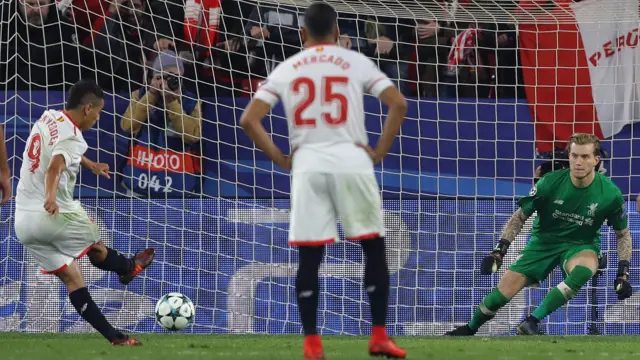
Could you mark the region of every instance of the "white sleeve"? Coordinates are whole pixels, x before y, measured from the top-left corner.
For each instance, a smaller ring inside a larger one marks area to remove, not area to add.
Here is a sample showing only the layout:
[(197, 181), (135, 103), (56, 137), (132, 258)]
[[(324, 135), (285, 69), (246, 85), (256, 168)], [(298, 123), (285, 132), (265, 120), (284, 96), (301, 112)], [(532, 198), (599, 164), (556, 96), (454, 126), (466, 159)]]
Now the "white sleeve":
[(372, 95), (377, 97), (387, 88), (394, 85), (392, 81), (384, 74), (372, 60), (363, 56), (362, 57), (367, 60), (363, 62), (365, 65), (363, 68), (363, 80), (364, 92)]
[(262, 100), (268, 104), (273, 107), (279, 102), (283, 95), (284, 91), (284, 85), (280, 79), (283, 77), (277, 75), (281, 73), (281, 71), (278, 71), (278, 66), (270, 75), (260, 86), (254, 95), (254, 98)]
[(66, 167), (69, 167), (75, 164), (80, 164), (85, 151), (84, 147), (82, 143), (78, 138), (74, 137), (69, 137), (64, 139), (60, 139), (52, 148), (52, 157), (56, 155), (61, 155), (65, 158)]

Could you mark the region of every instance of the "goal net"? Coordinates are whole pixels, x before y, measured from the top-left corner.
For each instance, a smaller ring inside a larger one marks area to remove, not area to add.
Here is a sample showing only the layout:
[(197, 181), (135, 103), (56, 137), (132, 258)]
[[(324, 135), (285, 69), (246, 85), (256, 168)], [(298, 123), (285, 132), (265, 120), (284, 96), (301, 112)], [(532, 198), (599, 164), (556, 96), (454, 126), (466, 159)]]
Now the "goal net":
[[(80, 262), (93, 298), (115, 327), (134, 332), (160, 332), (153, 313), (155, 302), (165, 293), (177, 291), (189, 296), (196, 306), (195, 322), (185, 333), (301, 333), (294, 286), (298, 253), (287, 244), (290, 175), (269, 162), (238, 127), (239, 116), (255, 90), (277, 63), (301, 49), (299, 30), (308, 1), (166, 0), (141, 1), (17, 0), (0, 4), (0, 107), (14, 181), (16, 185), (29, 130), (45, 109), (62, 109), (69, 86), (82, 77), (96, 79), (107, 93), (104, 111), (96, 127), (84, 134), (89, 146), (87, 157), (110, 165), (111, 179), (99, 178), (83, 168), (75, 194), (98, 224), (106, 244), (129, 256), (149, 246), (157, 250), (154, 264), (125, 288), (114, 275), (93, 268), (85, 258)], [(639, 224), (634, 199), (639, 190), (638, 131), (633, 124), (639, 117), (638, 0), (477, 1), (333, 0), (339, 14), (340, 44), (372, 57), (408, 97), (409, 108), (403, 128), (388, 157), (376, 170), (381, 189), (391, 281), (387, 330), (394, 335), (438, 335), (468, 321), (480, 300), (496, 286), (500, 276), (527, 242), (532, 219), (512, 246), (500, 274), (480, 276), (479, 263), (499, 239), (499, 234), (516, 207), (515, 201), (530, 190), (537, 167), (555, 160), (570, 134), (577, 131), (598, 134), (607, 153), (601, 168), (625, 194), (635, 247)], [(68, 301), (65, 290), (55, 277), (43, 275), (14, 235), (14, 202), (0, 208), (0, 331), (49, 332), (91, 332)], [(602, 253), (610, 260), (595, 288), (591, 281), (574, 299), (543, 322), (548, 334), (637, 334), (640, 319), (637, 296), (619, 302), (613, 290), (617, 260), (615, 236), (606, 226), (602, 231)], [(359, 244), (343, 243), (329, 246), (321, 269), (319, 323), (321, 334), (368, 334), (370, 327), (367, 297), (362, 287), (363, 261)], [(512, 335), (516, 326), (563, 277), (557, 268), (538, 288), (526, 288), (483, 329), (481, 334)], [(364, 109), (371, 143), (380, 135), (386, 110), (376, 98), (366, 98)], [(278, 146), (288, 152), (287, 125), (279, 106), (263, 122)], [(637, 287), (640, 271), (634, 255), (629, 280)], [(166, 92), (154, 90), (161, 82)]]

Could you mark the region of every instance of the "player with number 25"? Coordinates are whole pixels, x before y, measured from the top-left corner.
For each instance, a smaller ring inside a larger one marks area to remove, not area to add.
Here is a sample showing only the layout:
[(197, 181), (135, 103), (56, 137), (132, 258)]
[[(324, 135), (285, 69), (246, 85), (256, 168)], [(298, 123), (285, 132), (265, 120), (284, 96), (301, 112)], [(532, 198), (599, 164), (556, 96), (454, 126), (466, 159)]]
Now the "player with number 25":
[[(241, 125), (259, 149), (284, 170), (292, 169), (291, 202), (291, 217), (289, 233), (289, 244), (299, 247), (299, 265), (296, 280), (296, 294), (305, 337), (303, 349), (305, 359), (324, 359), (323, 347), (316, 328), (316, 317), (318, 304), (318, 276), (325, 245), (339, 241), (335, 217), (340, 216), (346, 240), (359, 241), (365, 255), (364, 285), (370, 301), (373, 328), (369, 348), (369, 354), (403, 359), (407, 354), (387, 336), (385, 328), (389, 293), (389, 276), (385, 247), (380, 194), (373, 166), (382, 160), (390, 149), (403, 121), (407, 108), (406, 101), (387, 76), (382, 73), (372, 61), (363, 55), (336, 45), (339, 35), (336, 10), (326, 3), (316, 2), (307, 9), (302, 34), (306, 49), (288, 59), (279, 65), (257, 91), (241, 118)], [(261, 122), (264, 117), (279, 101), (283, 102), (289, 126), (290, 142), (295, 155), (285, 156), (271, 140)], [(389, 109), (383, 132), (375, 149), (369, 148), (363, 106), (365, 92), (378, 97)]]

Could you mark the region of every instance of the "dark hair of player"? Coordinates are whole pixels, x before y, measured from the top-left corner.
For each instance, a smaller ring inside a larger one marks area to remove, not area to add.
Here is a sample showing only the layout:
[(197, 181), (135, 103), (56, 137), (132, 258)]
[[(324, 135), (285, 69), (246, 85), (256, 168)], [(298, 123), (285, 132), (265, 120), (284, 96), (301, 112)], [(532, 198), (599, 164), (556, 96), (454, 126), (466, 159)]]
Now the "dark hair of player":
[(70, 90), (68, 95), (66, 109), (69, 110), (79, 108), (89, 104), (97, 106), (100, 101), (104, 99), (104, 92), (95, 82), (88, 80), (81, 80), (73, 85)]
[(304, 25), (309, 35), (314, 38), (326, 38), (334, 33), (337, 22), (337, 12), (330, 4), (320, 1), (312, 4), (305, 12)]
[(584, 145), (593, 144), (593, 152), (594, 150), (593, 156), (601, 156), (601, 148), (600, 141), (597, 136), (591, 134), (585, 133), (576, 133), (571, 136), (567, 145), (567, 150), (566, 148), (567, 153), (570, 153), (571, 145), (573, 144), (580, 145)]

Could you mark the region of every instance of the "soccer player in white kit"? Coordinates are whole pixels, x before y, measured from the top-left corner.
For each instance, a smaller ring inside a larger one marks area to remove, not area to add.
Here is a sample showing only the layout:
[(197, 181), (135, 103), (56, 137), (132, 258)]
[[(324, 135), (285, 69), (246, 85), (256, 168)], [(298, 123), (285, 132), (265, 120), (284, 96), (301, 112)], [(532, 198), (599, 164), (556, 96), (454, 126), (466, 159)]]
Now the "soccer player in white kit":
[(66, 107), (63, 111), (47, 110), (33, 126), (25, 148), (16, 197), (15, 230), (17, 238), (25, 247), (45, 274), (54, 274), (66, 285), (71, 302), (81, 316), (114, 345), (140, 345), (140, 342), (112, 327), (91, 298), (76, 260), (86, 254), (94, 266), (100, 269), (117, 273), (121, 283), (127, 284), (139, 273), (151, 264), (154, 256), (154, 249), (146, 249), (130, 259), (107, 247), (100, 241), (98, 227), (88, 216), (79, 202), (72, 199), (77, 175), (82, 165), (96, 174), (109, 178), (109, 168), (107, 164), (96, 163), (83, 156), (88, 147), (81, 132), (92, 128), (97, 121), (104, 104), (104, 93), (94, 82), (80, 81), (70, 89)]
[[(339, 34), (336, 11), (329, 5), (318, 1), (307, 8), (302, 34), (306, 49), (286, 60), (276, 68), (258, 90), (243, 114), (240, 123), (259, 149), (284, 170), (292, 169), (290, 244), (299, 247), (299, 266), (296, 279), (296, 293), (305, 339), (303, 349), (305, 359), (324, 359), (322, 344), (316, 328), (316, 317), (318, 302), (318, 274), (325, 246), (338, 241), (336, 217), (340, 216), (346, 239), (361, 242), (365, 257), (364, 283), (370, 302), (373, 329), (369, 347), (370, 355), (404, 358), (407, 354), (387, 336), (385, 328), (389, 293), (389, 277), (385, 246), (380, 194), (374, 171), (374, 164), (380, 162), (389, 150), (400, 128), (407, 108), (406, 101), (387, 76), (383, 74), (371, 60), (359, 53), (335, 46)], [(279, 101), (283, 102), (288, 121), (291, 146), (295, 155), (285, 156), (271, 140), (261, 123), (263, 118)], [(378, 97), (390, 108), (383, 132), (375, 149), (369, 148), (364, 119), (363, 101), (365, 92)]]

